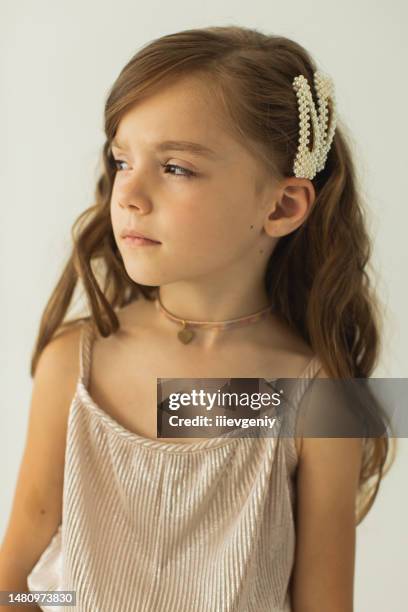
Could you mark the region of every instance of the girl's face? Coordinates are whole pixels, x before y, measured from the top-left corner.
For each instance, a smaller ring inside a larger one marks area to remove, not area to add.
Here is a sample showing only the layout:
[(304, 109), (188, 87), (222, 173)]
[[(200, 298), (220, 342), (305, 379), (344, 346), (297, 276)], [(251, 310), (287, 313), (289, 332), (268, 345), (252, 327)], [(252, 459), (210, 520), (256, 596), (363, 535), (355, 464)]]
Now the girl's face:
[[(190, 77), (156, 93), (133, 108), (123, 117), (118, 127), (112, 148), (117, 168), (111, 200), (111, 217), (114, 235), (127, 272), (135, 282), (150, 286), (159, 286), (179, 281), (219, 281), (221, 289), (228, 278), (235, 283), (255, 276), (258, 269), (260, 282), (274, 241), (263, 229), (266, 213), (264, 207), (255, 193), (255, 182), (260, 173), (257, 163), (243, 147), (224, 131), (214, 102), (198, 82)], [(131, 228), (161, 243), (153, 246), (131, 246), (120, 236), (125, 228)], [(188, 142), (200, 144), (203, 150), (187, 147)], [(179, 145), (180, 141), (187, 143), (185, 148)]]

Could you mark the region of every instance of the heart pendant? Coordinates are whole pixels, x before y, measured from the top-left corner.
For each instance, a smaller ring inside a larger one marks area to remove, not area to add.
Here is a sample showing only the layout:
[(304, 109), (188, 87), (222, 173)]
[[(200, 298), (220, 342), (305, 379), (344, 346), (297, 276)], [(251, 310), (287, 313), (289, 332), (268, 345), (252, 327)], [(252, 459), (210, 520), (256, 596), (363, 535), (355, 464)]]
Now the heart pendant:
[(190, 342), (194, 336), (194, 332), (188, 329), (184, 329), (180, 331), (177, 333), (179, 339), (182, 343), (186, 344)]

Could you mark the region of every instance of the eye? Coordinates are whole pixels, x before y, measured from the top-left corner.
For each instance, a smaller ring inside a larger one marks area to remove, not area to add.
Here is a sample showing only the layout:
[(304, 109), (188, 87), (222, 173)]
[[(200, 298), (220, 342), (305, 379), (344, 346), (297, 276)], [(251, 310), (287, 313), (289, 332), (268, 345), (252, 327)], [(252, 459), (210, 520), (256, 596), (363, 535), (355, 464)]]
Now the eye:
[(180, 170), (185, 174), (181, 174), (175, 173), (174, 176), (179, 176), (187, 178), (192, 178), (190, 177), (195, 176), (196, 173), (192, 171), (178, 165), (170, 164), (161, 164), (162, 167), (166, 169), (166, 173), (174, 174), (171, 172), (167, 171), (167, 169), (173, 169)]
[[(196, 175), (196, 173), (186, 168), (173, 164), (159, 164), (164, 168), (166, 174), (172, 174), (173, 176), (189, 178)], [(128, 163), (123, 160), (113, 158), (113, 162), (116, 169), (119, 172), (123, 170), (119, 165)], [(179, 172), (174, 172), (172, 170), (181, 171), (181, 175)]]
[(126, 163), (125, 161), (118, 159), (113, 158), (113, 162), (115, 167), (118, 172), (119, 170), (120, 172), (121, 168), (117, 166), (119, 165), (117, 164)]

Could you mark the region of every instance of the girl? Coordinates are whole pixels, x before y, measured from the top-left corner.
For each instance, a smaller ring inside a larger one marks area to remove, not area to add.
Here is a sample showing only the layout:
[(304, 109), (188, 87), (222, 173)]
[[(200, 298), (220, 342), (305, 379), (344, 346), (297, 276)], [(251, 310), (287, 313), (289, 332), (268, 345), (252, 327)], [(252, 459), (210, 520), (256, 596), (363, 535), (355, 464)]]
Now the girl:
[[(95, 203), (75, 223), (73, 251), (43, 315), (31, 365), (34, 384), (28, 436), (12, 512), (1, 555), (2, 587), (38, 590), (75, 590), (77, 611), (196, 611), (353, 611), (355, 529), (373, 503), (389, 452), (387, 438), (313, 438), (304, 436), (251, 438), (156, 438), (156, 384), (158, 378), (291, 377), (298, 381), (297, 402), (306, 397), (314, 379), (369, 377), (379, 355), (379, 312), (366, 272), (370, 249), (349, 146), (337, 123), (333, 83), (317, 69), (308, 52), (293, 40), (235, 26), (189, 30), (167, 35), (143, 47), (121, 71), (109, 94), (105, 109), (104, 167), (96, 189)], [(80, 278), (90, 307), (90, 316), (63, 322)]]

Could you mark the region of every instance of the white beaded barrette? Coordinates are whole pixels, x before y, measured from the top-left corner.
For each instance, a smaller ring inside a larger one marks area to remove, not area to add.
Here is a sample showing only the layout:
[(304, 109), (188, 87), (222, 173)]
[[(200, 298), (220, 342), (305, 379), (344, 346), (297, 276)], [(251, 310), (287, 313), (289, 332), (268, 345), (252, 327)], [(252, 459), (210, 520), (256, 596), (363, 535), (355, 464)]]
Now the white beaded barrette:
[[(334, 92), (334, 84), (331, 78), (320, 71), (315, 71), (314, 76), (315, 88), (318, 100), (319, 111), (317, 113), (308, 81), (303, 75), (299, 75), (293, 79), (293, 85), (298, 101), (300, 128), (298, 148), (294, 163), (293, 169), (296, 177), (313, 179), (316, 174), (324, 168), (328, 152), (332, 143), (337, 123), (336, 103)], [(308, 149), (310, 130), (310, 117), (312, 118), (313, 130), (313, 150)], [(329, 99), (331, 104), (330, 126), (328, 132), (328, 103)]]

